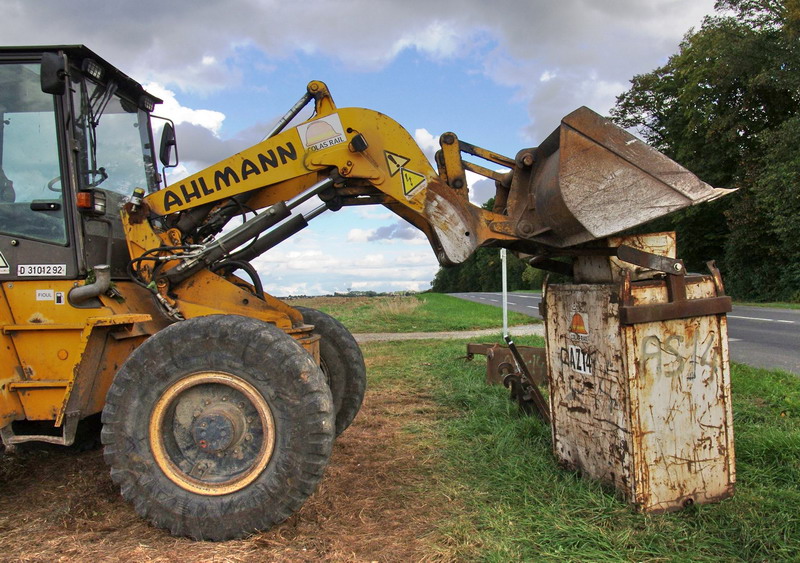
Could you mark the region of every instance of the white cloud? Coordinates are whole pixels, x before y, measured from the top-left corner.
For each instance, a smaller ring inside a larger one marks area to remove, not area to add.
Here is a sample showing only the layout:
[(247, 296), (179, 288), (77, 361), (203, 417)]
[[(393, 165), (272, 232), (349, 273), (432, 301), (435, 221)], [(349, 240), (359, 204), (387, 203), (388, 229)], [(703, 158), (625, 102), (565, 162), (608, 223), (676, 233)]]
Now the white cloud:
[(337, 268), (337, 275), (348, 275), (354, 278), (368, 279), (374, 282), (390, 280), (399, 281), (406, 279), (414, 280), (418, 281), (423, 280), (431, 280), (436, 271), (436, 268), (424, 267), (405, 267), (399, 268), (394, 266), (378, 268), (365, 268), (353, 265), (347, 265), (343, 266), (340, 264)]
[(431, 163), (431, 164), (435, 166), (435, 153), (440, 149), (439, 141), (439, 137), (432, 135), (427, 129), (419, 128), (414, 131), (414, 140)]
[(481, 206), (492, 197), (495, 197), (496, 189), (494, 181), (492, 180), (479, 177), (480, 179), (474, 181), (470, 181), (470, 201), (476, 205)]
[(378, 241), (396, 239), (401, 239), (405, 241), (420, 239), (426, 240), (424, 234), (411, 224), (403, 220), (398, 220), (393, 223), (385, 226), (380, 227), (371, 231), (366, 239), (369, 241)]
[(155, 82), (151, 82), (144, 85), (145, 90), (162, 99), (163, 103), (159, 105), (156, 114), (166, 117), (174, 121), (176, 125), (186, 123), (202, 127), (217, 135), (217, 137), (225, 119), (225, 114), (218, 111), (203, 109), (194, 109), (182, 106), (177, 100), (174, 92)]
[[(291, 59), (297, 52), (327, 58), (346, 69), (373, 71), (385, 68), (402, 52), (413, 50), (435, 61), (459, 59), (499, 83), (516, 89), (520, 97), (529, 101), (532, 124), (528, 128), (536, 138), (575, 105), (575, 92), (625, 83), (632, 76), (664, 62), (668, 53), (674, 52), (683, 34), (713, 10), (714, 0), (615, 0), (606, 2), (527, 0), (510, 0), (500, 7), (484, 0), (462, 0), (457, 3), (408, 0), (401, 5), (391, 0), (352, 0), (345, 4), (323, 0), (289, 3), (272, 0), (230, 0), (223, 8), (212, 2), (142, 0), (121, 19), (117, 2), (43, 0), (13, 3), (12, 16), (0, 19), (0, 31), (6, 44), (71, 44), (77, 36), (134, 77), (187, 91), (210, 92), (240, 84), (253, 74), (251, 53), (262, 53), (265, 60), (257, 70), (269, 69), (276, 60)], [(596, 109), (606, 112), (614, 97), (596, 94)], [(86, 13), (108, 25), (86, 26)], [(550, 85), (548, 93), (539, 89)]]
[(373, 241), (379, 241), (390, 244), (397, 240), (401, 240), (405, 243), (412, 244), (422, 243), (427, 245), (427, 239), (422, 232), (412, 225), (403, 220), (399, 219), (391, 223), (374, 229), (368, 229), (354, 228), (349, 230), (346, 236), (347, 242), (354, 242), (361, 243)]
[(346, 237), (346, 242), (367, 242), (374, 233), (374, 230), (369, 230), (357, 228), (349, 230)]
[(380, 268), (386, 266), (386, 257), (382, 254), (369, 254), (360, 259), (356, 260), (353, 264), (359, 268)]
[(314, 295), (323, 295), (333, 293), (334, 290), (331, 290), (319, 283), (310, 283), (301, 281), (293, 284), (272, 284), (265, 288), (269, 294), (281, 297), (285, 296)]
[(430, 289), (430, 282), (424, 281), (404, 281), (380, 280), (378, 281), (373, 281), (363, 282), (365, 281), (353, 282), (351, 285), (352, 289), (357, 290), (374, 290), (376, 283), (396, 291), (406, 291), (421, 292)]
[(395, 263), (399, 265), (418, 265), (422, 264), (429, 265), (436, 265), (436, 261), (432, 252), (426, 253), (407, 253), (396, 256)]
[(375, 209), (371, 209), (367, 207), (360, 207), (355, 209), (356, 214), (363, 219), (384, 221), (396, 217), (394, 213), (387, 211), (382, 211)]
[(431, 55), (435, 58), (445, 58), (452, 57), (463, 43), (464, 39), (452, 23), (439, 20), (430, 23), (423, 28), (415, 27), (394, 43), (391, 50), (393, 54), (397, 54), (406, 49), (413, 48)]

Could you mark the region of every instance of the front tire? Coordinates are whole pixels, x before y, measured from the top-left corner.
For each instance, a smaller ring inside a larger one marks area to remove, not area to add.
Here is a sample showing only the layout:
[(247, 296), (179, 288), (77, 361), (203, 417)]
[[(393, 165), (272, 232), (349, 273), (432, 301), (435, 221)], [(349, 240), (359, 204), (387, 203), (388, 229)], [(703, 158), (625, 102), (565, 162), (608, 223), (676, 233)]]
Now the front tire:
[(148, 339), (126, 361), (110, 386), (103, 414), (102, 440), (113, 480), (120, 486), (123, 497), (134, 504), (137, 512), (159, 527), (170, 529), (171, 534), (222, 541), (272, 527), (297, 511), (319, 482), (329, 459), (334, 437), (333, 403), (323, 375), (310, 356), (293, 339), (272, 325), (250, 318), (232, 315), (211, 315), (173, 324)]

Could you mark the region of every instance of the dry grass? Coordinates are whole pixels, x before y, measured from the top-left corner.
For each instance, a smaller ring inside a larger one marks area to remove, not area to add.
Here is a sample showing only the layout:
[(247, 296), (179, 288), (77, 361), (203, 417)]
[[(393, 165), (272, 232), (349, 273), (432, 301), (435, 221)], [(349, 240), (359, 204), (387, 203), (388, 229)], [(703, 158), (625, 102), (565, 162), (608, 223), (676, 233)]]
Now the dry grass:
[(395, 316), (402, 315), (410, 315), (427, 302), (423, 299), (412, 298), (404, 297), (391, 297), (382, 300), (375, 305), (375, 312), (377, 316), (385, 318), (387, 321)]
[[(22, 452), (0, 458), (0, 561), (52, 562), (57, 561), (147, 561), (155, 562), (190, 561), (417, 561), (446, 560), (450, 558), (432, 546), (439, 543), (437, 524), (452, 511), (445, 497), (433, 493), (428, 484), (434, 451), (423, 436), (402, 431), (409, 424), (430, 428), (438, 410), (429, 397), (412, 391), (377, 385), (377, 389), (369, 390), (362, 409), (353, 425), (336, 442), (331, 463), (316, 493), (297, 514), (273, 530), (236, 541), (213, 543), (174, 538), (142, 521), (122, 498), (111, 480), (99, 450), (76, 454), (62, 451)], [(369, 358), (370, 369), (398, 359), (377, 357)]]
[(423, 297), (409, 296), (347, 297), (334, 297), (324, 296), (322, 297), (307, 297), (287, 300), (289, 305), (298, 305), (318, 309), (331, 309), (342, 312), (367, 307), (371, 309), (374, 314), (384, 316), (390, 316), (411, 314), (427, 302)]

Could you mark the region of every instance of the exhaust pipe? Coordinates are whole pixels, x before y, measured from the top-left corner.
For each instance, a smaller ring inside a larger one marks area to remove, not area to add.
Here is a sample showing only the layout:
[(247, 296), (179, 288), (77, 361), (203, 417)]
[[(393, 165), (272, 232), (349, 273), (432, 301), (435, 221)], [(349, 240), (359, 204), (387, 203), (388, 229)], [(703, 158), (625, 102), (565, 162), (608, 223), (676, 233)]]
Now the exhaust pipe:
[(111, 281), (111, 275), (110, 266), (106, 264), (102, 264), (94, 267), (95, 279), (93, 283), (75, 287), (70, 290), (68, 294), (68, 301), (73, 307), (80, 308), (90, 308), (102, 306), (99, 301), (91, 301), (107, 291), (110, 287)]

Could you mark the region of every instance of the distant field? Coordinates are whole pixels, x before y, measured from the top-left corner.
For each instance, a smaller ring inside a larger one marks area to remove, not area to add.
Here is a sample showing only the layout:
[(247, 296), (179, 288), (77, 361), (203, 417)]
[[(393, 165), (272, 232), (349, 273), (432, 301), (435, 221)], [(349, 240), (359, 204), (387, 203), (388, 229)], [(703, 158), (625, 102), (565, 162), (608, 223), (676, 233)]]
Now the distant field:
[[(291, 305), (299, 305), (319, 309), (336, 318), (352, 332), (356, 333), (375, 332), (428, 332), (466, 330), (502, 327), (502, 311), (496, 307), (464, 301), (444, 294), (427, 293), (414, 296), (397, 297), (326, 297), (295, 299), (287, 301)], [(540, 322), (522, 314), (509, 312), (508, 322), (510, 326)]]

